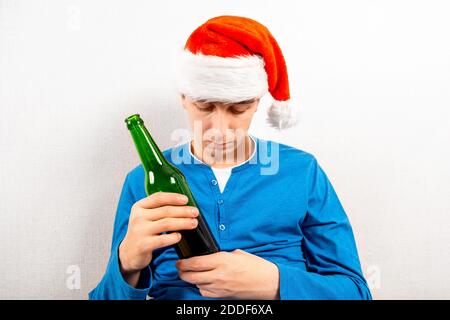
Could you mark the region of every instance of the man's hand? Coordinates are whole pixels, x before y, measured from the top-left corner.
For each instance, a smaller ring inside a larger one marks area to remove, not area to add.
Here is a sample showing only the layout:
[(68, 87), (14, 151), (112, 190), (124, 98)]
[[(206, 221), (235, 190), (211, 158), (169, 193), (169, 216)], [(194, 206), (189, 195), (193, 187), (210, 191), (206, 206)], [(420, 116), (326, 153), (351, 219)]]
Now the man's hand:
[(148, 266), (152, 259), (152, 253), (155, 249), (164, 247), (178, 243), (181, 239), (181, 234), (177, 231), (184, 230), (188, 230), (196, 228), (198, 223), (197, 218), (199, 212), (197, 208), (184, 205), (188, 202), (187, 197), (181, 194), (164, 192), (158, 192), (136, 202), (133, 206), (131, 210), (127, 232), (119, 247), (119, 255), (120, 269), (125, 279), (131, 286), (135, 287), (138, 282), (141, 270)]
[(216, 298), (241, 299), (261, 299), (272, 300), (279, 299), (279, 272), (277, 266), (273, 263), (250, 253), (238, 249), (231, 252), (222, 251), (217, 253), (178, 260), (175, 265), (179, 271), (179, 275), (182, 280), (196, 285), (199, 289), (202, 296)]

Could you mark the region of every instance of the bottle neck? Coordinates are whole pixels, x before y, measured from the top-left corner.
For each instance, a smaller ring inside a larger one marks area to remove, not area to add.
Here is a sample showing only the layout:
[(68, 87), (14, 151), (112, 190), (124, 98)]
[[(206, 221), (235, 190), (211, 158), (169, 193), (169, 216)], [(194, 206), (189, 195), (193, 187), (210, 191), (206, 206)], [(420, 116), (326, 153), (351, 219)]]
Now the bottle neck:
[(129, 129), (135, 144), (143, 166), (147, 172), (156, 167), (160, 166), (164, 166), (168, 165), (167, 161), (159, 148), (146, 128), (143, 123), (136, 123), (129, 127)]

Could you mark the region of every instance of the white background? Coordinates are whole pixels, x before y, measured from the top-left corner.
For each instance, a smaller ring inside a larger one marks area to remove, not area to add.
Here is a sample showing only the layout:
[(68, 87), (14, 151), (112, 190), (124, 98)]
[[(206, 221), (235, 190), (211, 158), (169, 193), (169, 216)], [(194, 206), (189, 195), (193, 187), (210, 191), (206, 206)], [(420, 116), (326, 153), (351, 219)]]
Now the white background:
[[(285, 143), (315, 154), (329, 176), (353, 225), (364, 272), (377, 299), (450, 298), (450, 110), (450, 7), (448, 1), (205, 1), (55, 1), (0, 1), (0, 299), (84, 299), (101, 278), (108, 260), (115, 211), (124, 177), (139, 161), (123, 119), (134, 112), (141, 114), (155, 138), (164, 149), (179, 142), (170, 140), (173, 130), (187, 127), (187, 120), (174, 88), (171, 69), (172, 58), (194, 29), (209, 18), (224, 14), (248, 16), (266, 25), (278, 41), (287, 61), (292, 94), (301, 117), (299, 127), (280, 133), (266, 128), (264, 108), (271, 100), (265, 99), (252, 124), (252, 134)], [(80, 271), (80, 287), (70, 281), (73, 270)]]

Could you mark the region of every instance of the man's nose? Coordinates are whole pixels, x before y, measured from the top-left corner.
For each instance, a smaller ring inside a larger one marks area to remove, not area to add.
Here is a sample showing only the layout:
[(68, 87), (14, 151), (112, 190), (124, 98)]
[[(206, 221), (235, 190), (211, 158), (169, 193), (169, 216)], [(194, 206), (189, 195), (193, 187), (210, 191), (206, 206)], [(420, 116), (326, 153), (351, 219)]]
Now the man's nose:
[(230, 129), (230, 120), (228, 116), (222, 111), (218, 111), (213, 114), (212, 121), (212, 129), (213, 127), (216, 132), (215, 136), (218, 141), (222, 141), (226, 140), (226, 136)]

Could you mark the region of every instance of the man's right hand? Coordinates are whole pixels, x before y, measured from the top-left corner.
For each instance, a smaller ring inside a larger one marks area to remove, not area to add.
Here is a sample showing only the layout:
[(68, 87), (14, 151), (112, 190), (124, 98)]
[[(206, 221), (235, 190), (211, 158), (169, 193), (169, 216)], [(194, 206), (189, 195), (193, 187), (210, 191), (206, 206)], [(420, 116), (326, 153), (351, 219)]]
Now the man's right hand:
[[(119, 261), (122, 274), (127, 282), (135, 288), (139, 279), (140, 271), (149, 265), (152, 259), (152, 254), (153, 250), (175, 244), (181, 240), (181, 234), (175, 231), (193, 229), (197, 227), (198, 222), (196, 217), (198, 216), (199, 212), (197, 208), (185, 205), (188, 201), (187, 197), (181, 194), (164, 192), (158, 192), (136, 202), (132, 207), (129, 220), (128, 229), (125, 237), (119, 247)], [(163, 232), (171, 232), (166, 234), (160, 234)]]

